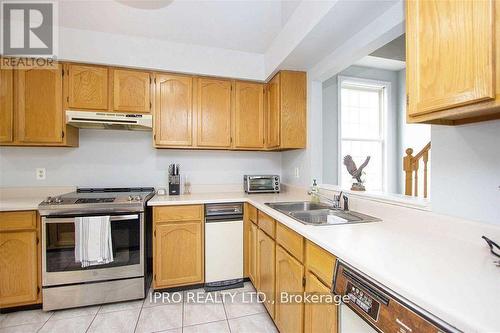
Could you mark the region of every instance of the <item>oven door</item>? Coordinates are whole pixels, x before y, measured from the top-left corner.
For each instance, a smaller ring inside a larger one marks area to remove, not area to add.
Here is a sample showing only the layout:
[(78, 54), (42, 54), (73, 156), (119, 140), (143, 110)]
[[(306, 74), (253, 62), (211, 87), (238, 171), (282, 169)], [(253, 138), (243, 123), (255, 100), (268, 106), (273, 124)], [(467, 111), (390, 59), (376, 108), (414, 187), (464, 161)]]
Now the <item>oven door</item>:
[(42, 217), (42, 286), (49, 286), (96, 281), (101, 281), (144, 276), (144, 213), (128, 214), (110, 216), (113, 254), (114, 260), (110, 263), (82, 268), (80, 262), (75, 261), (75, 233), (74, 216), (54, 217)]

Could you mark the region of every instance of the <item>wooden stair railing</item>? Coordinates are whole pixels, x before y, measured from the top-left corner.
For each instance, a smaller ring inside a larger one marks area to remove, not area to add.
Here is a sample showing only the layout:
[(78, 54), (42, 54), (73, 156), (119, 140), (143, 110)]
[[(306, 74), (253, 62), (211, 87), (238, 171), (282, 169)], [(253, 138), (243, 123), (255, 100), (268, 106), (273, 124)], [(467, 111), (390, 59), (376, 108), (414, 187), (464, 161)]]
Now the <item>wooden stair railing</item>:
[(406, 149), (406, 155), (403, 159), (403, 169), (405, 173), (405, 195), (414, 196), (418, 196), (418, 173), (419, 169), (420, 159), (422, 159), (424, 168), (423, 177), (424, 177), (423, 184), (423, 197), (426, 198), (428, 197), (428, 170), (427, 166), (429, 158), (429, 152), (431, 148), (431, 142), (429, 142), (419, 153), (413, 156), (413, 149), (411, 148)]

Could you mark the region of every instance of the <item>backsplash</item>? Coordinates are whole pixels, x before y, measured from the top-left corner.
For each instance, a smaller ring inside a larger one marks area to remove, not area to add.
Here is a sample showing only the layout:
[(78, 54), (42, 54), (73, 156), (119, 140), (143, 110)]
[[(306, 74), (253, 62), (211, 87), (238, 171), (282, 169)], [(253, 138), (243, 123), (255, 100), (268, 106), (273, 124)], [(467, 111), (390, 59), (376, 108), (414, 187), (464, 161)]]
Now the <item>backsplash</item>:
[[(0, 187), (25, 186), (150, 186), (165, 187), (167, 183), (167, 168), (170, 163), (180, 163), (181, 176), (187, 175), (193, 185), (223, 184), (231, 184), (233, 189), (235, 184), (240, 184), (243, 188), (243, 174), (281, 174), (281, 153), (277, 152), (202, 151), (172, 150), (152, 148), (152, 132), (117, 131), (109, 130), (80, 130), (80, 148), (48, 148), (0, 147)], [(46, 168), (46, 180), (36, 180), (35, 168)]]

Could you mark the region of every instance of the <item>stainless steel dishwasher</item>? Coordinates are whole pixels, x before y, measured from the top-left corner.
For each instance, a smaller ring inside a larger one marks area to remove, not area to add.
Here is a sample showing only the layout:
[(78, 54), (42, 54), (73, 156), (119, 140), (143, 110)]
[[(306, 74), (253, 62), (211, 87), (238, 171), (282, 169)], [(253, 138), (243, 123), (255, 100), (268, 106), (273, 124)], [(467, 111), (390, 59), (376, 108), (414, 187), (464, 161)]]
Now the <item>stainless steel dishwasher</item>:
[(208, 291), (223, 289), (235, 288), (243, 286), (243, 203), (222, 203), (220, 204), (209, 204), (205, 205), (205, 289)]

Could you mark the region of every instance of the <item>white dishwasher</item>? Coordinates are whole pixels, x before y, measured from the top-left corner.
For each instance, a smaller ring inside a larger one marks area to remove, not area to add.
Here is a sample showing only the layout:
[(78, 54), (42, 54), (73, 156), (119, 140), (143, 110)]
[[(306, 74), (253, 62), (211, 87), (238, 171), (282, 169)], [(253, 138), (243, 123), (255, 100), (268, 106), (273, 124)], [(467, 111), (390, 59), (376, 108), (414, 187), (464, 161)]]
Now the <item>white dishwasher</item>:
[(205, 204), (205, 290), (209, 291), (232, 288), (243, 286), (243, 203), (224, 203), (222, 204)]

